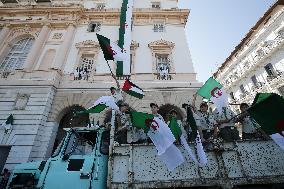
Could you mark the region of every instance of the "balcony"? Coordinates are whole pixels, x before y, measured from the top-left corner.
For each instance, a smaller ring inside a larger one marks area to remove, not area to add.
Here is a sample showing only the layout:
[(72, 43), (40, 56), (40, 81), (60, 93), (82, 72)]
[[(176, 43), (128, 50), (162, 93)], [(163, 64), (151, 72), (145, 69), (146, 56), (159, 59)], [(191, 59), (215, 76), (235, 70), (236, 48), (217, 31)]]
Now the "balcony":
[[(259, 63), (259, 61), (263, 60), (265, 58), (275, 49), (284, 42), (284, 30), (282, 31), (283, 30), (279, 31), (277, 37), (272, 40), (266, 41), (264, 43), (264, 45), (263, 45), (255, 51), (256, 55), (252, 58), (255, 59), (251, 62), (248, 61), (246, 66), (245, 64), (244, 67), (245, 68), (244, 72), (235, 74), (230, 74), (232, 75), (227, 77), (231, 79), (231, 80), (230, 84), (227, 86), (225, 87), (229, 87), (231, 86), (240, 79), (244, 76)], [(271, 81), (276, 78), (266, 78), (270, 81)], [(278, 76), (277, 74), (276, 79)]]

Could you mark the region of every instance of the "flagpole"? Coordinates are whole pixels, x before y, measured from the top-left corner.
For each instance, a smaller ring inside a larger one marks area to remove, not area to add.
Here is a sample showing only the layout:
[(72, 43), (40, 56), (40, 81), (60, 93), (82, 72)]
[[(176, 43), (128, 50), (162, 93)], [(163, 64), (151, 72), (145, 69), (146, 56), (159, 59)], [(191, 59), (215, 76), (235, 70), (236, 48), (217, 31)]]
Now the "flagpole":
[(106, 61), (108, 66), (111, 73), (111, 76), (115, 79), (118, 89), (120, 89), (120, 87), (119, 83), (116, 78), (115, 75), (114, 75), (112, 70), (107, 60)]

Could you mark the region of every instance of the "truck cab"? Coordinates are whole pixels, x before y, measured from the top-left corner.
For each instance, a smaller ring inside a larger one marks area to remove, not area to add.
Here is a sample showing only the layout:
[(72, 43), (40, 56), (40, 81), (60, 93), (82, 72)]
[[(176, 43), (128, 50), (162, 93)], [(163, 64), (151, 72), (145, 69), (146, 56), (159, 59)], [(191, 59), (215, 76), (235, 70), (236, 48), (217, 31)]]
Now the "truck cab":
[(83, 128), (68, 128), (64, 129), (66, 133), (65, 136), (58, 146), (51, 157), (47, 161), (37, 162), (30, 162), (21, 164), (15, 167), (9, 180), (7, 188), (15, 189), (18, 188), (42, 188), (42, 189), (81, 188), (91, 189), (96, 188), (106, 188), (108, 165), (108, 159), (110, 135), (110, 131), (103, 128), (98, 128), (100, 129), (81, 127)]

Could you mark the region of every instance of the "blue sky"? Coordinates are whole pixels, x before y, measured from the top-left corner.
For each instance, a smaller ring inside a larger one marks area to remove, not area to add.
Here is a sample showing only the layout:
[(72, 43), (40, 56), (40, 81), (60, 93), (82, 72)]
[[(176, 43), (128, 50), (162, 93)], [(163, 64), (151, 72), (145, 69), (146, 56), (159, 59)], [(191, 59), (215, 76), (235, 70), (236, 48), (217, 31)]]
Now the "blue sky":
[(277, 1), (274, 0), (179, 0), (179, 8), (187, 8), (191, 10), (186, 28), (188, 43), (198, 80), (204, 82), (211, 76), (230, 54), (249, 30), (268, 9), (272, 5)]

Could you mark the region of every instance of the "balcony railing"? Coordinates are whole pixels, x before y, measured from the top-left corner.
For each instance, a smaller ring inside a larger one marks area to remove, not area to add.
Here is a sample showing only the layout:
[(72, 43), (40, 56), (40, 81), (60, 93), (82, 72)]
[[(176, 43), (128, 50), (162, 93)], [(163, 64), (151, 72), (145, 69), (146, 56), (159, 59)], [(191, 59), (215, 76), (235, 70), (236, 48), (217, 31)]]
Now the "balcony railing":
[[(264, 46), (263, 46), (256, 51), (256, 56), (252, 59), (254, 59), (252, 63), (248, 61), (249, 66), (244, 66), (245, 70), (242, 73), (238, 72), (238, 74), (232, 74), (229, 76), (228, 76), (230, 83), (229, 81), (229, 85), (227, 81), (227, 87), (230, 87), (234, 83), (239, 80), (242, 76), (246, 75), (247, 72), (255, 66), (258, 62), (259, 61), (266, 57), (270, 52), (281, 44), (284, 40), (284, 35), (281, 33), (279, 33), (277, 37), (273, 40), (266, 41)], [(269, 78), (270, 81), (276, 78)], [(234, 71), (233, 73), (235, 73)], [(277, 75), (276, 77), (278, 77)]]

